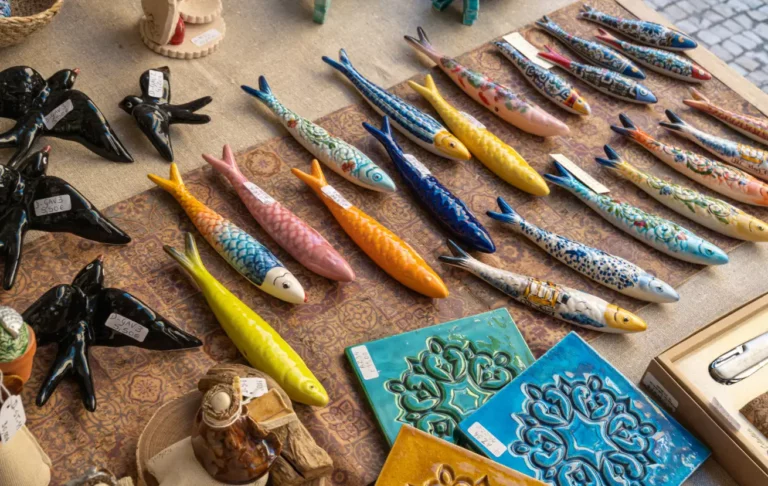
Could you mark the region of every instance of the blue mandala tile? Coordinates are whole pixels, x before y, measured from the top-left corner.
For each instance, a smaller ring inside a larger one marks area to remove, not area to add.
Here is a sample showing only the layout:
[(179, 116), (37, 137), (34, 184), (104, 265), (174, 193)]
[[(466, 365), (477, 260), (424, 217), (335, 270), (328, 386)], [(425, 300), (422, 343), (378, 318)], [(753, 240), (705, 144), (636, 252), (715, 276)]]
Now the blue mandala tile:
[(709, 456), (709, 450), (576, 335), (571, 333), (483, 406), (459, 424), (459, 430), (480, 452), (506, 466), (553, 485), (562, 486), (678, 486)]
[(391, 446), (403, 424), (407, 424), (435, 436), (455, 443), (458, 423), (480, 407), (534, 362), (534, 358), (506, 308), (493, 311), (417, 330), (346, 348), (346, 353), (386, 438)]

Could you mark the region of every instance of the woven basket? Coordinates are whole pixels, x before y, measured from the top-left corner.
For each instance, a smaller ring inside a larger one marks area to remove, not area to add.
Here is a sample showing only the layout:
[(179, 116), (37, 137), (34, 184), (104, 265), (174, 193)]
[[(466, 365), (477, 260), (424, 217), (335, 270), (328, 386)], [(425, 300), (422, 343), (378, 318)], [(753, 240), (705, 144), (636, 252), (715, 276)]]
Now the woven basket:
[(11, 46), (21, 42), (28, 36), (47, 25), (59, 11), (63, 3), (63, 0), (10, 0), (12, 17), (4, 18), (0, 18), (0, 48)]

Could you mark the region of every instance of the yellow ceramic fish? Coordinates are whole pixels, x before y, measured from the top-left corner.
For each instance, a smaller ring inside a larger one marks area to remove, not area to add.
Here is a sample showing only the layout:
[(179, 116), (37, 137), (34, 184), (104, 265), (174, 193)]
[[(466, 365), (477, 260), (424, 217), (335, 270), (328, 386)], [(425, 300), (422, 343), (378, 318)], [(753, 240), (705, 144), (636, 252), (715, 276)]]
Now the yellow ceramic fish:
[(266, 373), (276, 380), (292, 400), (309, 405), (324, 406), (329, 403), (329, 395), (301, 358), (273, 328), (211, 275), (204, 267), (192, 235), (188, 233), (185, 236), (185, 255), (169, 245), (164, 246), (164, 250), (183, 267), (199, 287), (221, 326), (241, 353), (252, 366)]
[(490, 170), (506, 182), (524, 191), (537, 196), (545, 196), (549, 194), (549, 188), (544, 180), (516, 151), (485, 128), (480, 122), (450, 105), (440, 94), (431, 75), (427, 75), (425, 82), (426, 86), (422, 86), (412, 81), (408, 81), (411, 87), (429, 101), (445, 122), (452, 133)]

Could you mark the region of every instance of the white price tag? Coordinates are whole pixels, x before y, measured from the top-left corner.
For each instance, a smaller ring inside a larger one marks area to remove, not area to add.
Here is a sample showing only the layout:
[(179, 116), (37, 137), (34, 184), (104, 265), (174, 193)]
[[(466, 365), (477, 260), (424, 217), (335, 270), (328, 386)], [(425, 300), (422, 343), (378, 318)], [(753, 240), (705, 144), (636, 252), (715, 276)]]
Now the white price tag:
[(191, 42), (197, 46), (201, 47), (219, 38), (222, 34), (216, 29), (211, 29), (193, 38), (192, 37)]
[(34, 201), (34, 210), (36, 216), (42, 216), (64, 212), (71, 210), (72, 207), (70, 195), (65, 194), (37, 200)]
[(321, 188), (322, 193), (331, 199), (340, 206), (345, 209), (349, 209), (352, 205), (349, 201), (344, 198), (336, 189), (329, 185), (327, 185)]
[(679, 403), (654, 376), (652, 373), (646, 373), (642, 380), (642, 382), (653, 394), (656, 397), (673, 412), (677, 409)]
[(107, 319), (105, 324), (106, 326), (139, 342), (143, 342), (148, 334), (149, 330), (145, 327), (134, 321), (118, 314), (112, 313)]
[(0, 440), (3, 444), (7, 444), (21, 428), (26, 422), (26, 417), (22, 402), (21, 397), (17, 395), (13, 395), (4, 401), (0, 410)]
[(550, 154), (550, 157), (560, 163), (577, 179), (596, 193), (601, 194), (605, 194), (611, 192), (608, 188), (602, 184), (565, 156), (561, 154)]
[(351, 348), (351, 352), (362, 375), (364, 380), (368, 380), (378, 378), (379, 374), (371, 356), (365, 345), (362, 345)]
[(474, 422), (468, 429), (469, 434), (484, 446), (493, 455), (498, 458), (506, 451), (506, 447), (489, 431), (484, 426), (478, 422)]
[(274, 198), (273, 198), (262, 189), (260, 187), (249, 181), (244, 183), (244, 187), (261, 203), (266, 205), (270, 205), (276, 202)]
[(422, 177), (430, 176), (432, 174), (427, 167), (422, 163), (414, 156), (410, 154), (405, 154), (404, 157)]
[(539, 49), (537, 48), (523, 37), (519, 32), (514, 32), (503, 37), (503, 39), (513, 46), (532, 62), (546, 69), (552, 69), (553, 64), (538, 56)]
[(43, 117), (43, 121), (46, 128), (50, 130), (54, 128), (62, 119), (74, 109), (73, 104), (71, 100), (67, 100)]
[(268, 393), (268, 388), (267, 382), (265, 379), (257, 377), (240, 377), (241, 391), (243, 398), (256, 398)]
[(471, 115), (465, 112), (460, 112), (470, 123), (472, 125), (476, 128), (483, 129), (488, 129), (482, 123)]
[(162, 98), (164, 91), (164, 77), (162, 72), (154, 70), (149, 70), (148, 96), (156, 98)]

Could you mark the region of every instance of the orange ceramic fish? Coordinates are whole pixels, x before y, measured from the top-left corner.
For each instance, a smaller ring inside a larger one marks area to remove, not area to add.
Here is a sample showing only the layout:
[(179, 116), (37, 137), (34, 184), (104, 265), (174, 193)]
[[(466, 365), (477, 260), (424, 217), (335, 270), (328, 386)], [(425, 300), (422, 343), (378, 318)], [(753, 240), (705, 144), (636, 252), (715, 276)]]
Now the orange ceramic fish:
[(304, 182), (317, 194), (352, 240), (378, 265), (391, 276), (410, 289), (432, 298), (446, 298), (450, 293), (442, 280), (413, 248), (377, 221), (353, 205), (327, 183), (318, 161), (313, 159), (311, 176), (295, 168), (291, 172)]

